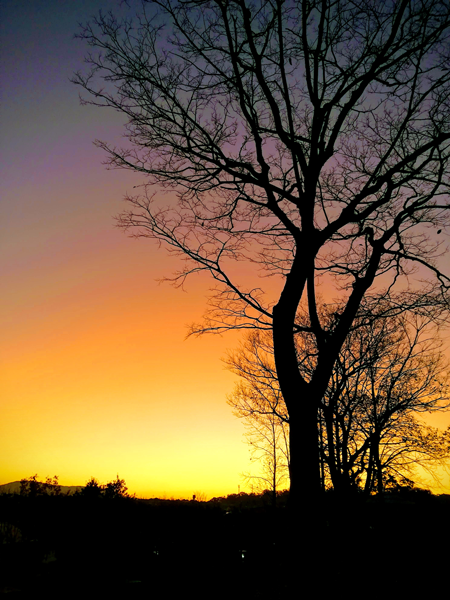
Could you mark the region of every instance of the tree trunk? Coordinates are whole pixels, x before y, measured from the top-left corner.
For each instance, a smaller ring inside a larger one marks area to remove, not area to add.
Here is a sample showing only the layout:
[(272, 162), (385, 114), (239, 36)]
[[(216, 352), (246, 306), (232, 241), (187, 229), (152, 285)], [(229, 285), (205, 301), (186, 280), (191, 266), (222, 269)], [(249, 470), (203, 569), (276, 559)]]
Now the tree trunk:
[(373, 452), (372, 446), (370, 446), (369, 451), (369, 461), (368, 465), (365, 485), (364, 490), (365, 494), (369, 495), (371, 492), (373, 488), (374, 465), (374, 461)]
[(372, 438), (373, 450), (373, 454), (376, 474), (377, 482), (377, 494), (382, 494), (384, 490), (384, 486), (382, 468), (379, 452), (379, 446), (380, 442), (378, 436)]
[(315, 505), (321, 490), (320, 470), (320, 456), (319, 451), (318, 412), (311, 402), (308, 406), (303, 406), (297, 411), (293, 411), (290, 416), (290, 502), (293, 506), (297, 506), (304, 510), (309, 498)]
[(327, 438), (326, 442), (327, 444), (328, 465), (332, 484), (335, 490), (339, 487), (339, 475), (338, 462), (336, 454), (334, 427), (334, 415), (332, 407), (326, 407), (324, 410)]
[(321, 539), (320, 528), (321, 511), (320, 506), (320, 462), (318, 440), (317, 410), (312, 409), (313, 404), (308, 404), (290, 414), (290, 473), (291, 481), (288, 510), (289, 520), (289, 547), (286, 567), (287, 579), (290, 593), (297, 598), (309, 598), (312, 589), (316, 587), (320, 572), (321, 565), (319, 560)]

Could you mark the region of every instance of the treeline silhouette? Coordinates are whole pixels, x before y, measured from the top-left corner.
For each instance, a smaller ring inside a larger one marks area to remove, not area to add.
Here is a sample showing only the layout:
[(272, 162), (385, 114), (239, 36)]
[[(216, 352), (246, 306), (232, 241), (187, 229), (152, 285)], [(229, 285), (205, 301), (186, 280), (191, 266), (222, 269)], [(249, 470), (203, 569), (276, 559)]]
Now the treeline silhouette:
[[(22, 481), (20, 493), (0, 495), (0, 591), (15, 597), (29, 598), (42, 591), (46, 597), (72, 592), (84, 597), (176, 598), (194, 593), (216, 598), (282, 598), (290, 593), (286, 570), (293, 544), (299, 542), (291, 537), (288, 492), (279, 492), (277, 507), (273, 507), (271, 493), (239, 493), (204, 501), (196, 500), (142, 499), (129, 495), (124, 480), (117, 479), (102, 486), (94, 478), (75, 494), (59, 494), (57, 478), (40, 484), (35, 476)], [(413, 590), (417, 592), (422, 582), (428, 594), (445, 584), (448, 558), (441, 542), (450, 536), (450, 495), (434, 496), (426, 490), (407, 488), (368, 499), (362, 494), (342, 498), (331, 492), (323, 494), (319, 513), (322, 517), (315, 527), (326, 551), (320, 560), (324, 579), (318, 583), (317, 594), (344, 591), (349, 598), (364, 586), (384, 594), (386, 598)], [(308, 520), (308, 515), (296, 515), (301, 519)]]

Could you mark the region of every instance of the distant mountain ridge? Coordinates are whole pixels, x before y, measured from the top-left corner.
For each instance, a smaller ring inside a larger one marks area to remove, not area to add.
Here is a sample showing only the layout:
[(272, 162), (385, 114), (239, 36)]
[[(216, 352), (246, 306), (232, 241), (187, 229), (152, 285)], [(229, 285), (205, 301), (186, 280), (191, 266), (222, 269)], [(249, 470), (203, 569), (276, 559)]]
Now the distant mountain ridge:
[[(20, 481), (12, 482), (0, 485), (0, 494), (4, 494), (7, 493), (12, 494), (16, 494), (20, 493)], [(68, 486), (60, 485), (59, 487), (62, 495), (71, 494), (81, 490), (85, 486)]]

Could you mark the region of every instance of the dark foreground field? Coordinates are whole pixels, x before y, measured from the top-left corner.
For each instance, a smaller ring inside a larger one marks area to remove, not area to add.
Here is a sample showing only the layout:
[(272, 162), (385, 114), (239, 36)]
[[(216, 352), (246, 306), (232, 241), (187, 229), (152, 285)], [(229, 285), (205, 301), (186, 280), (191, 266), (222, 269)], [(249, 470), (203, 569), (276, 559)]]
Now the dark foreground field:
[(274, 510), (261, 499), (243, 495), (208, 503), (183, 501), (89, 498), (78, 496), (40, 496), (35, 498), (4, 494), (0, 499), (0, 592), (13, 598), (60, 598), (70, 596), (85, 598), (246, 598), (250, 599), (305, 598), (363, 598), (448, 597), (450, 566), (450, 497), (412, 493), (367, 500), (358, 497), (342, 502), (327, 494), (321, 505), (322, 519), (316, 524), (321, 546), (317, 558), (319, 573), (312, 589), (304, 590), (301, 558), (295, 568), (294, 586), (287, 586), (289, 557), (295, 545), (302, 548), (302, 540), (293, 539), (288, 509), (284, 507)]

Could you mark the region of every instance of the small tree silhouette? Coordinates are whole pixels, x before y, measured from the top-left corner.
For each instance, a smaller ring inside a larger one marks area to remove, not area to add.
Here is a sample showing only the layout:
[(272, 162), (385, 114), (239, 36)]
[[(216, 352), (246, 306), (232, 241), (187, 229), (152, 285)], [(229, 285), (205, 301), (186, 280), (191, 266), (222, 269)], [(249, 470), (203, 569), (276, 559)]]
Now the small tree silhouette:
[(128, 488), (124, 479), (120, 479), (118, 474), (116, 479), (109, 482), (103, 485), (97, 479), (93, 477), (86, 483), (85, 487), (81, 490), (80, 494), (89, 498), (99, 498), (101, 497), (109, 499), (128, 498), (131, 496), (127, 493)]
[(97, 498), (102, 495), (103, 487), (96, 478), (92, 477), (86, 484), (84, 488), (81, 490), (80, 494), (86, 497), (93, 498)]
[(47, 476), (44, 482), (38, 481), (38, 474), (20, 480), (20, 494), (24, 496), (35, 497), (39, 495), (60, 495), (61, 489), (58, 479), (58, 476), (51, 477)]
[(118, 498), (125, 498), (130, 496), (127, 492), (128, 489), (125, 483), (125, 480), (119, 478), (119, 475), (117, 475), (116, 479), (107, 483), (103, 489), (103, 494), (105, 498), (115, 499)]

